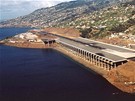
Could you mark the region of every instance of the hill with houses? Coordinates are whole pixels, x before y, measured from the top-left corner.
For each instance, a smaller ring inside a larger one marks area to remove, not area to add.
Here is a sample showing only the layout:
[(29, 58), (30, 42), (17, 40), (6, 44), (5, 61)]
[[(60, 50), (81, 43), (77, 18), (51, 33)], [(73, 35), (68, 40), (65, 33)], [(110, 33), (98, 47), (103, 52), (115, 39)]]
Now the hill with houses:
[(77, 1), (64, 2), (54, 6), (46, 8), (42, 8), (35, 11), (30, 14), (12, 19), (6, 21), (0, 22), (0, 27), (35, 27), (44, 28), (48, 27), (63, 28), (73, 28), (78, 30), (82, 33), (81, 36), (82, 37), (96, 39), (105, 42), (122, 46), (127, 47), (130, 45), (128, 44), (134, 44), (135, 42), (135, 1), (133, 0), (75, 0)]

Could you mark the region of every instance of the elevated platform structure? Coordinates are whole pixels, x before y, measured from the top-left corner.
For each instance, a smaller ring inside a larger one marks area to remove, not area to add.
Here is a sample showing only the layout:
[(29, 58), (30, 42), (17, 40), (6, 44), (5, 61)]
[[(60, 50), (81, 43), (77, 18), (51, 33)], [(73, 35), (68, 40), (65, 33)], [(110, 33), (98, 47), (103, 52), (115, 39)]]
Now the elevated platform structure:
[(114, 45), (112, 45), (105, 43), (101, 42), (88, 39), (84, 38), (76, 38), (75, 41), (77, 41), (87, 44), (91, 47), (95, 48), (99, 49), (97, 48), (101, 49), (102, 52), (104, 52), (114, 55), (128, 59), (128, 58), (131, 59), (129, 58), (134, 58), (135, 56), (135, 50), (131, 49), (118, 46)]
[(123, 64), (127, 62), (128, 60), (128, 58), (134, 58), (135, 56), (135, 51), (133, 50), (128, 49), (116, 46), (111, 45), (90, 40), (90, 41), (86, 39), (82, 38), (71, 39), (62, 37), (60, 37), (59, 40), (56, 41), (61, 44), (61, 46), (69, 52), (71, 52), (75, 55), (79, 57), (83, 58), (87, 61), (91, 62), (91, 63), (96, 65), (97, 66), (102, 67), (107, 70), (110, 70), (117, 67), (118, 66)]

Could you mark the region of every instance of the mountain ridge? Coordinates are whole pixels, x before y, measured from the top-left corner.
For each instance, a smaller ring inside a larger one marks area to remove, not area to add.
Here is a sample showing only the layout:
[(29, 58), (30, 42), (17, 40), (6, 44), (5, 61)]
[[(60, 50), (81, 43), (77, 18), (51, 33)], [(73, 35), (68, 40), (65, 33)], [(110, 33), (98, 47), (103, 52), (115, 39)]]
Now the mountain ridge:
[(128, 0), (75, 0), (77, 1), (64, 2), (51, 7), (44, 8), (38, 9), (31, 13), (27, 15), (15, 18), (16, 19), (9, 19), (11, 20), (4, 21), (0, 23), (0, 27), (4, 27), (19, 26), (23, 26), (40, 27), (46, 27), (56, 25), (58, 23), (64, 22), (67, 21), (72, 21), (72, 20), (89, 13), (96, 11), (113, 4), (119, 2), (124, 2)]

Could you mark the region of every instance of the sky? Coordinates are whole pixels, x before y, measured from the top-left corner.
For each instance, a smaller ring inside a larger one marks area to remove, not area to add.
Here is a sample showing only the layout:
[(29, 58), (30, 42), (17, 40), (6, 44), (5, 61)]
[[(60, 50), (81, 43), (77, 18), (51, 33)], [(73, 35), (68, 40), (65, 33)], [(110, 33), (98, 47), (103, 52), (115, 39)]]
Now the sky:
[(63, 2), (70, 1), (74, 1), (72, 0), (0, 0), (0, 21), (3, 20), (5, 20), (15, 18), (19, 16), (27, 15), (28, 14), (34, 11), (34, 10), (46, 7), (49, 7), (57, 4)]

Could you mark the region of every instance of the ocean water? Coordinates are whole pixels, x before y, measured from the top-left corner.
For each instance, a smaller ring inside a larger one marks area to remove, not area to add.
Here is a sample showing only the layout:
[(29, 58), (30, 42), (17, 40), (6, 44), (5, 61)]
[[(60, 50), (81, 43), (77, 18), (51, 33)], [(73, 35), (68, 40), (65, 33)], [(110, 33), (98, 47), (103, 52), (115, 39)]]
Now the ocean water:
[(0, 28), (0, 40), (6, 38), (6, 37), (10, 37), (17, 34), (26, 32), (27, 31), (33, 28), (16, 28), (12, 27), (14, 28)]
[[(124, 93), (122, 92), (112, 85), (102, 77), (92, 71), (85, 69), (82, 65), (77, 63), (71, 59), (60, 53), (52, 49), (33, 49), (19, 48), (0, 45), (0, 101), (135, 101), (135, 95), (131, 94)], [(15, 34), (27, 31), (29, 28), (3, 28), (5, 29), (0, 29), (0, 37), (1, 39)]]

